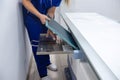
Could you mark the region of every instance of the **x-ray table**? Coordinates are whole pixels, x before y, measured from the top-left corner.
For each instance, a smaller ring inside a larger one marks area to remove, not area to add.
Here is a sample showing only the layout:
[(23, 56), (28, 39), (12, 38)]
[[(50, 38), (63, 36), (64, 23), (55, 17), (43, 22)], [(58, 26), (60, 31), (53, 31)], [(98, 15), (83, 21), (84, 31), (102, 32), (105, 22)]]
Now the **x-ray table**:
[(79, 46), (80, 47), (82, 48), (85, 53), (85, 54), (90, 62), (90, 63), (101, 80), (120, 80), (120, 46), (120, 23), (114, 21), (99, 14), (95, 13), (65, 13), (67, 14), (62, 14), (62, 16), (65, 22), (66, 22), (70, 29), (72, 33), (76, 39)]

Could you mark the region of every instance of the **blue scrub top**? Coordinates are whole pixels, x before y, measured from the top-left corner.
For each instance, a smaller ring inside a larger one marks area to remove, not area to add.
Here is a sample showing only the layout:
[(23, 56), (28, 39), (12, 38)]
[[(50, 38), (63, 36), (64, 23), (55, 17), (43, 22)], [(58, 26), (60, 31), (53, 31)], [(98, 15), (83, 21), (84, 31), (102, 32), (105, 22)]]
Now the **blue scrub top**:
[[(31, 0), (32, 3), (37, 10), (41, 13), (46, 15), (49, 8), (54, 7), (52, 6), (57, 7), (60, 5), (60, 4), (62, 0)], [(37, 19), (35, 20), (41, 23), (39, 19), (34, 15), (28, 11), (24, 8), (23, 9), (24, 22), (26, 25), (26, 21), (28, 24), (28, 22), (32, 22), (32, 21), (27, 19), (27, 16), (31, 16), (33, 19)], [(42, 24), (39, 26), (44, 26)]]
[[(24, 23), (28, 31), (29, 37), (30, 37), (30, 41), (34, 40), (38, 40), (39, 38), (40, 33), (46, 33), (47, 31), (47, 27), (46, 29), (45, 25), (42, 24), (40, 20), (41, 19), (39, 19), (33, 14), (28, 11), (23, 7), (23, 13), (24, 19)], [(46, 15), (49, 8), (54, 7), (58, 7), (60, 5), (61, 1), (62, 0), (31, 0), (32, 3), (37, 10), (41, 13)]]
[[(61, 1), (62, 0), (31, 0), (31, 1), (34, 6), (39, 12), (43, 14), (47, 14), (47, 10), (52, 7), (55, 6), (53, 7), (58, 7), (60, 5)], [(30, 12), (30, 14), (31, 14), (31, 13)], [(33, 14), (33, 16), (34, 16), (34, 15)]]

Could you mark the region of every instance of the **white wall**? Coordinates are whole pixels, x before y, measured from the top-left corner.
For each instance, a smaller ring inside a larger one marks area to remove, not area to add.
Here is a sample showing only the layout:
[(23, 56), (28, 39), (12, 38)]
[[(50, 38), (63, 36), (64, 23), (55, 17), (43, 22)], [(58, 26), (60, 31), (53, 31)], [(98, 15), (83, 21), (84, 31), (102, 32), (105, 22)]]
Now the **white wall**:
[[(25, 31), (25, 27), (24, 29), (22, 18), (20, 6), (22, 6), (18, 3), (21, 1), (17, 0), (2, 0), (0, 4), (0, 80), (25, 80), (26, 78), (28, 67), (29, 59), (29, 55), (30, 54), (26, 53), (25, 41), (24, 39)], [(27, 41), (28, 43), (30, 42), (28, 41)], [(28, 44), (27, 46), (29, 46)]]
[(26, 70), (26, 75), (28, 73), (29, 67), (31, 64), (30, 65), (31, 62), (30, 61), (33, 55), (32, 53), (32, 49), (29, 38), (27, 30), (25, 28), (25, 37), (26, 49), (26, 53), (25, 57), (26, 55), (25, 60), (26, 58), (25, 62)]
[(70, 4), (68, 8), (65, 4), (62, 4), (61, 9), (61, 10), (65, 11), (69, 11), (76, 12), (76, 11), (83, 12), (96, 12), (108, 17), (109, 17), (115, 20), (120, 22), (120, 0), (70, 0)]

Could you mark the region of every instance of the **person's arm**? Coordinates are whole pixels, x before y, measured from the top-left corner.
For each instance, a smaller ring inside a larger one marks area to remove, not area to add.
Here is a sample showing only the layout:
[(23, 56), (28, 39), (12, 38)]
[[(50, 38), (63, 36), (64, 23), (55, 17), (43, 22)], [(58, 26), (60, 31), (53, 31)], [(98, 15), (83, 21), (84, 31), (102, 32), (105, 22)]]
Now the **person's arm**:
[(40, 13), (33, 5), (30, 0), (22, 0), (22, 2), (25, 8), (33, 14), (39, 18), (42, 24), (45, 24), (47, 19), (48, 20), (50, 19), (45, 15)]
[[(54, 18), (55, 14), (55, 11), (56, 7), (52, 7), (48, 10), (47, 14), (50, 18)], [(48, 29), (46, 37), (50, 36), (49, 35), (53, 37), (54, 40), (56, 40), (56, 37), (52, 31)]]
[(55, 14), (56, 7), (51, 7), (48, 11), (47, 15), (48, 15), (52, 18), (54, 18)]

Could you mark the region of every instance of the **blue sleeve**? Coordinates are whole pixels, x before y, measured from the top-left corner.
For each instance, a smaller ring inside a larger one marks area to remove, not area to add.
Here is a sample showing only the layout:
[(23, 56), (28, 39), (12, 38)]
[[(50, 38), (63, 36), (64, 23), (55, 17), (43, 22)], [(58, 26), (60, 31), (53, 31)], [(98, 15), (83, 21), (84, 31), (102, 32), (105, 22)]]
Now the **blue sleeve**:
[(62, 0), (52, 0), (52, 6), (58, 7), (60, 4)]

